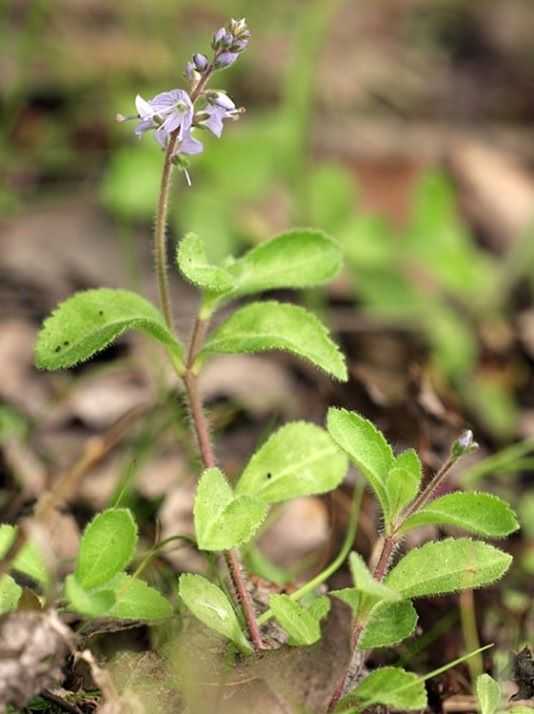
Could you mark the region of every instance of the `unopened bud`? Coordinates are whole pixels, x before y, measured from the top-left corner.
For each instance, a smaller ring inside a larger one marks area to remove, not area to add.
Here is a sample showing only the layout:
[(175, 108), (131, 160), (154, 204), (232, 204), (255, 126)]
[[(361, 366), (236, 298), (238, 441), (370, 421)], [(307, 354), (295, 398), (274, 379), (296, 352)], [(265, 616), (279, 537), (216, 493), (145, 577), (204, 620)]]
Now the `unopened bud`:
[(234, 41), (234, 37), (227, 29), (223, 27), (218, 30), (213, 36), (212, 41), (212, 48), (215, 50), (228, 49)]
[(248, 43), (248, 39), (236, 39), (232, 44), (230, 48), (231, 52), (237, 52), (237, 53), (241, 52), (247, 47)]
[(207, 57), (200, 53), (194, 54), (192, 59), (194, 67), (198, 73), (202, 73), (206, 70), (209, 65), (209, 61)]
[(462, 456), (476, 451), (479, 447), (478, 443), (474, 441), (472, 430), (466, 430), (461, 434), (459, 438), (454, 441), (451, 448), (451, 453), (454, 458), (459, 458)]
[(247, 22), (245, 18), (238, 19), (240, 20), (233, 19), (230, 21), (229, 26), (230, 32), (236, 37), (241, 37), (242, 33), (248, 32)]
[(235, 62), (238, 57), (238, 53), (227, 52), (223, 52), (215, 58), (214, 65), (215, 69), (224, 69), (230, 66)]

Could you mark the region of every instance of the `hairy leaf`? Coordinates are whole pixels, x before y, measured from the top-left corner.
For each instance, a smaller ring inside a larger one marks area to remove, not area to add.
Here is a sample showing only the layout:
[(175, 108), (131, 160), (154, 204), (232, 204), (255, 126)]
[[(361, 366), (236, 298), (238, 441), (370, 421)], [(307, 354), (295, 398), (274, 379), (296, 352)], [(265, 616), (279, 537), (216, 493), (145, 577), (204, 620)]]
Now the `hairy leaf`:
[(364, 649), (373, 649), (377, 647), (394, 646), (411, 635), (415, 629), (418, 617), (414, 607), (410, 600), (404, 600), (397, 602), (380, 602), (375, 605), (370, 612), (364, 629), (359, 641), (359, 648)]
[(385, 583), (399, 592), (403, 598), (409, 598), (447, 593), (469, 588), (475, 588), (490, 584), (504, 575), (511, 563), (513, 557), (489, 545), (466, 538), (458, 539), (451, 538), (438, 542), (431, 542), (411, 551), (399, 561), (386, 578)]
[(17, 605), (22, 594), (22, 589), (10, 575), (3, 575), (0, 579), (0, 615), (10, 612), (16, 609)]
[(427, 705), (427, 698), (424, 683), (420, 681), (416, 674), (408, 672), (400, 668), (387, 666), (377, 669), (370, 673), (350, 694), (343, 698), (336, 709), (336, 714), (346, 714), (363, 711), (373, 704), (381, 704), (394, 710), (406, 711), (420, 709), (424, 709)]
[(342, 482), (347, 470), (347, 458), (324, 429), (308, 422), (294, 422), (284, 426), (272, 435), (256, 452), (251, 458), (240, 478), (236, 488), (236, 493), (254, 495), (269, 503), (283, 501), (301, 496), (324, 493), (334, 489)]
[(495, 714), (500, 705), (502, 695), (500, 686), (489, 674), (481, 674), (476, 681), (476, 692), (480, 707), (481, 714)]
[(103, 288), (77, 293), (58, 306), (51, 316), (47, 318), (39, 334), (35, 350), (36, 363), (39, 368), (54, 370), (69, 367), (86, 360), (103, 349), (124, 332), (131, 329), (137, 329), (149, 334), (167, 346), (179, 362), (183, 355), (183, 349), (169, 331), (160, 312), (144, 298), (129, 291)]
[(83, 588), (74, 575), (68, 575), (65, 581), (65, 595), (72, 609), (81, 614), (90, 617), (100, 617), (108, 614), (115, 603), (115, 596), (112, 590), (108, 589), (89, 591)]
[[(42, 584), (48, 583), (49, 577), (43, 556), (39, 549), (34, 543), (30, 541), (24, 545), (14, 560), (12, 564), (13, 569), (25, 574)], [(6, 524), (0, 525), (0, 559), (6, 554), (14, 541), (16, 536), (16, 527)]]
[(237, 617), (228, 598), (222, 590), (200, 575), (184, 574), (179, 577), (179, 594), (185, 604), (197, 618), (207, 626), (233, 642), (244, 654), (251, 654), (253, 650), (247, 639), (241, 630)]
[(109, 509), (95, 516), (85, 529), (81, 541), (75, 574), (80, 584), (84, 589), (88, 590), (104, 584), (110, 580), (127, 566), (134, 554), (137, 541), (137, 526), (129, 509)]
[(233, 295), (245, 295), (273, 289), (288, 288), (305, 288), (325, 284), (334, 278), (340, 270), (342, 262), (341, 253), (337, 244), (322, 231), (310, 229), (295, 229), (282, 234), (253, 248), (229, 268), (237, 282)]
[(264, 501), (247, 494), (235, 496), (221, 471), (216, 468), (211, 468), (204, 471), (198, 484), (194, 507), (194, 517), (196, 537), (199, 548), (203, 550), (226, 550), (249, 541), (264, 520), (267, 514), (268, 506)]
[(346, 451), (350, 458), (368, 481), (375, 492), (384, 512), (388, 512), (386, 484), (388, 472), (393, 468), (395, 461), (392, 450), (381, 432), (369, 421), (357, 413), (338, 408), (330, 408), (328, 412), (327, 425), (329, 433), (339, 446)]
[(507, 503), (498, 497), (488, 493), (474, 492), (454, 492), (434, 500), (422, 509), (408, 518), (401, 529), (403, 533), (416, 527), (427, 524), (446, 525), (452, 525), (488, 537), (498, 538), (506, 536), (519, 528), (519, 524), (513, 511)]
[(243, 353), (276, 350), (288, 351), (306, 359), (338, 379), (346, 382), (347, 374), (344, 358), (335, 343), (331, 340), (327, 329), (313, 314), (298, 306), (270, 301), (249, 304), (235, 312), (208, 338), (204, 349), (201, 354), (205, 356), (211, 353)]
[(195, 233), (189, 233), (180, 241), (177, 256), (178, 266), (185, 277), (192, 283), (201, 289), (216, 293), (224, 293), (229, 291), (234, 287), (236, 280), (226, 268), (210, 264), (207, 258), (204, 242)]
[(353, 587), (347, 587), (342, 589), (334, 590), (329, 591), (329, 595), (339, 599), (350, 607), (354, 614), (359, 610), (362, 598), (362, 592)]
[(321, 636), (319, 618), (315, 617), (313, 611), (311, 612), (300, 604), (290, 599), (289, 595), (272, 595), (269, 600), (269, 605), (276, 619), (279, 623), (289, 635), (289, 644), (299, 646), (305, 646), (310, 645), (318, 641)]
[(355, 589), (374, 598), (382, 600), (395, 601), (400, 599), (399, 594), (391, 588), (376, 580), (372, 575), (362, 557), (357, 553), (353, 551), (350, 555), (349, 560), (350, 567)]
[(389, 507), (391, 517), (393, 518), (418, 495), (422, 478), (422, 468), (421, 463), (417, 454), (412, 448), (405, 451), (395, 458), (395, 462), (394, 466), (390, 471), (386, 479), (386, 488)]
[(115, 603), (108, 612), (108, 616), (113, 618), (131, 620), (155, 621), (172, 617), (173, 611), (170, 602), (157, 590), (149, 586), (142, 580), (123, 573), (120, 573), (104, 586), (111, 589), (115, 597)]

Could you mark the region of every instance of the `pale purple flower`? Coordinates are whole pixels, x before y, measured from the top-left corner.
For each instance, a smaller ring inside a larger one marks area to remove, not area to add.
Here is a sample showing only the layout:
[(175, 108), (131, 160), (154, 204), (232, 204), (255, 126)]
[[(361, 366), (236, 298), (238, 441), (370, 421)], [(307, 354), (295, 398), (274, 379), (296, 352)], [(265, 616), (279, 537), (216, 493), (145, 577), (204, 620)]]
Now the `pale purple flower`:
[(232, 65), (236, 61), (240, 54), (237, 52), (224, 51), (217, 56), (214, 62), (215, 69), (224, 69)]
[(193, 64), (195, 68), (199, 73), (203, 73), (207, 69), (209, 65), (209, 61), (207, 57), (200, 53), (195, 53), (192, 58)]
[(194, 111), (191, 99), (185, 90), (177, 89), (158, 94), (148, 102), (138, 95), (135, 102), (139, 117), (141, 120), (135, 130), (137, 136), (142, 137), (145, 132), (154, 129), (157, 140), (164, 148), (172, 132), (177, 132), (178, 140), (181, 141), (185, 134), (190, 128), (192, 124)]
[(241, 113), (229, 96), (223, 92), (209, 92), (207, 95), (207, 104), (200, 114), (202, 118), (198, 123), (211, 131), (217, 138), (221, 137), (223, 130), (223, 121), (226, 119), (236, 119)]

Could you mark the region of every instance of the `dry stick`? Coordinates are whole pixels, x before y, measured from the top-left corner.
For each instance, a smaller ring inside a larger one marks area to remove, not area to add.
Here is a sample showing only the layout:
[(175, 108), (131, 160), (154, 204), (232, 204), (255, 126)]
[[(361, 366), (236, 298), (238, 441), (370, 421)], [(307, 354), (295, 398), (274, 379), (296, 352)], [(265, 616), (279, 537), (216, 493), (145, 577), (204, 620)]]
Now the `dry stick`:
[[(452, 467), (460, 457), (451, 453), (438, 471), (423, 491), (405, 512), (392, 533), (384, 538), (380, 555), (373, 573), (374, 579), (381, 582), (385, 577), (389, 569), (393, 555), (399, 543), (399, 538), (395, 536), (408, 518), (427, 504)], [(356, 677), (363, 664), (363, 660), (358, 665), (358, 644), (363, 628), (362, 624), (356, 622), (352, 631), (351, 638), (352, 655), (348, 668), (339, 680), (327, 711), (332, 712), (342, 696), (348, 681), (349, 677)]]
[[(214, 467), (216, 463), (209, 435), (209, 429), (198, 387), (198, 378), (194, 372), (193, 367), (196, 356), (200, 350), (208, 325), (208, 321), (197, 317), (189, 349), (184, 379), (194, 428), (197, 439), (202, 460), (205, 468)], [(247, 588), (246, 582), (242, 570), (238, 549), (232, 549), (224, 552), (224, 558), (232, 580), (233, 585), (241, 603), (251, 640), (256, 651), (261, 651), (264, 647), (259, 626), (257, 622), (253, 600)]]

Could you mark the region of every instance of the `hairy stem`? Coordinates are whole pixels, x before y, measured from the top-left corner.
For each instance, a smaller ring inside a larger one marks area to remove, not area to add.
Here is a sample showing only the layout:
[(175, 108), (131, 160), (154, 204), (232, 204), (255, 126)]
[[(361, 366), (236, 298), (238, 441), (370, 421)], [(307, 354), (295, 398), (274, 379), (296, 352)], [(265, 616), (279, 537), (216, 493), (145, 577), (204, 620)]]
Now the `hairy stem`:
[[(203, 464), (206, 469), (217, 465), (211, 443), (208, 424), (204, 411), (198, 385), (198, 378), (193, 369), (195, 359), (202, 346), (208, 324), (207, 320), (197, 317), (194, 327), (189, 348), (184, 379), (194, 430), (196, 435)], [(250, 638), (256, 651), (264, 649), (262, 638), (255, 611), (253, 600), (248, 590), (238, 550), (233, 549), (224, 552), (224, 556), (234, 589), (241, 604)]]
[(398, 530), (408, 518), (427, 504), (433, 496), (436, 490), (445, 479), (453, 465), (458, 461), (458, 457), (451, 454), (443, 464), (426, 487), (416, 499), (412, 503), (403, 515), (401, 523), (397, 526), (396, 530)]
[[(155, 225), (154, 238), (155, 266), (161, 307), (166, 323), (170, 330), (174, 332), (173, 317), (167, 271), (166, 240), (165, 234), (173, 165), (173, 156), (177, 145), (179, 128), (170, 137), (165, 153)], [(215, 458), (210, 439), (208, 423), (204, 411), (198, 385), (198, 376), (193, 368), (195, 359), (201, 348), (209, 321), (197, 317), (190, 344), (184, 373), (179, 373), (184, 382), (194, 429), (204, 467), (209, 468), (215, 466)], [(256, 619), (254, 605), (243, 574), (238, 551), (234, 549), (223, 553), (236, 592), (240, 600), (251, 640), (256, 651), (263, 649), (261, 634)], [(191, 99), (193, 104), (201, 95), (214, 70), (212, 63), (191, 91)]]
[(170, 330), (173, 330), (173, 316), (167, 269), (166, 230), (169, 197), (172, 180), (173, 160), (173, 154), (178, 138), (178, 133), (173, 133), (166, 148), (160, 187), (160, 191), (155, 222), (154, 237), (154, 262), (159, 292), (159, 298), (161, 307), (166, 323)]

